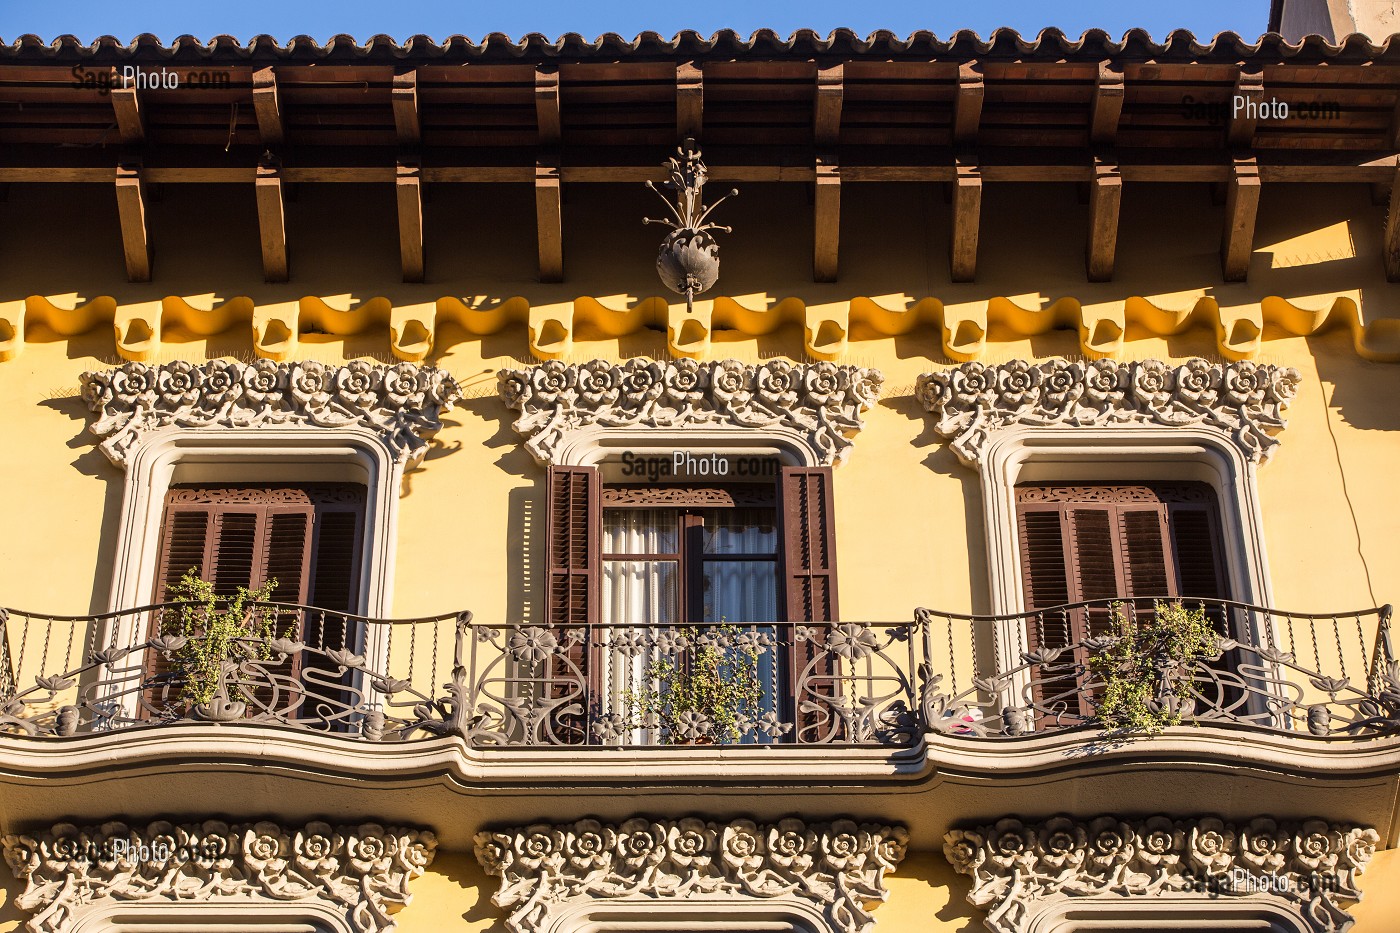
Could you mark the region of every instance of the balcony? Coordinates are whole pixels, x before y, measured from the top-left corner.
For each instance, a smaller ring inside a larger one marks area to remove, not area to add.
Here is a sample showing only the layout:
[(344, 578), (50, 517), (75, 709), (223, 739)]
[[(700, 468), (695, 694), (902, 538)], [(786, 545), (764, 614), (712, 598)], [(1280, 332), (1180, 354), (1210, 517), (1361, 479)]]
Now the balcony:
[[(1103, 622), (1115, 615), (1135, 627), (1158, 611), (1153, 599), (1082, 603), (1017, 615), (977, 617), (918, 609), (910, 622), (709, 626), (603, 625), (565, 629), (478, 623), (467, 613), (412, 620), (379, 620), (284, 604), (239, 606), (233, 629), (217, 627), (187, 604), (166, 604), (97, 616), (63, 617), (0, 609), (0, 733), (47, 741), (189, 723), (256, 725), (321, 734), (345, 743), (411, 743), (451, 735), (478, 749), (548, 747), (576, 749), (698, 745), (852, 747), (915, 747), (933, 738), (1008, 746), (1031, 737), (1075, 730), (1100, 736), (1105, 654), (1120, 646)], [(1145, 695), (1149, 709), (1169, 712), (1183, 724), (1220, 725), (1296, 738), (1358, 741), (1400, 733), (1400, 670), (1390, 641), (1390, 607), (1323, 615), (1295, 613), (1225, 601), (1191, 601), (1217, 631), (1211, 650), (1182, 665), (1157, 665)], [(733, 681), (736, 657), (754, 681), (749, 702), (723, 715), (700, 704), (680, 716), (657, 715), (658, 680), (690, 677), (703, 657), (718, 658), (722, 676)]]

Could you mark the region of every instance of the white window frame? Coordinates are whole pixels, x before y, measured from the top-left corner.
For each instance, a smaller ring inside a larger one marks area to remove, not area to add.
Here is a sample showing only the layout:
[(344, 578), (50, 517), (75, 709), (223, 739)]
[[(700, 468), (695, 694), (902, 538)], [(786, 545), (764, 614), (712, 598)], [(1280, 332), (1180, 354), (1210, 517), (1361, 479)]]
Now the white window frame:
[[(108, 611), (119, 614), (96, 636), (99, 644), (127, 644), (140, 635), (132, 630), (139, 618), (125, 611), (153, 603), (158, 587), (158, 565), (167, 495), (173, 484), (189, 482), (220, 484), (332, 481), (357, 483), (367, 487), (356, 612), (371, 617), (387, 617), (391, 603), (399, 495), (405, 467), (374, 431), (356, 427), (287, 426), (274, 428), (164, 429), (145, 435), (128, 456)], [(378, 671), (389, 647), (386, 630), (365, 643), (367, 668)]]
[[(1209, 484), (1216, 493), (1226, 576), (1233, 600), (1267, 606), (1273, 604), (1254, 464), (1228, 436), (1214, 430), (1191, 427), (1135, 425), (1074, 429), (1017, 425), (993, 431), (979, 457), (991, 614), (1012, 615), (1026, 611), (1015, 494), (1018, 483), (1195, 481)], [(999, 621), (1000, 670), (1008, 670), (1020, 665), (1014, 619)]]
[(710, 897), (663, 901), (654, 898), (636, 899), (584, 899), (558, 907), (530, 933), (715, 933), (840, 933), (829, 921), (818, 906), (795, 897), (769, 899)]
[(74, 907), (71, 919), (56, 928), (64, 933), (202, 933), (242, 933), (253, 930), (263, 933), (356, 933), (347, 919), (344, 909), (328, 904), (305, 901), (294, 903), (248, 901), (236, 903), (225, 902), (145, 903), (118, 902)]
[(1242, 933), (1314, 933), (1314, 927), (1303, 918), (1297, 905), (1265, 895), (1213, 898), (1207, 895), (1163, 895), (1158, 897), (1133, 899), (1125, 898), (1103, 899), (1069, 897), (1035, 903), (1020, 930), (1024, 933), (1118, 933), (1159, 930), (1165, 933), (1184, 933), (1191, 930), (1218, 931), (1224, 922)]

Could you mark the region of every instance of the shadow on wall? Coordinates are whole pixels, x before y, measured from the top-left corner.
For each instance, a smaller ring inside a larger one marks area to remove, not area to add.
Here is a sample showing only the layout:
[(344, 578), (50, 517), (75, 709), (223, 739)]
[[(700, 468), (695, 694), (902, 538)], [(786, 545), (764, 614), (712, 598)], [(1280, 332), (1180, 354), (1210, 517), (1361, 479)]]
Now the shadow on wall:
[(30, 915), (18, 909), (14, 902), (16, 894), (23, 889), (23, 883), (15, 879), (7, 878), (4, 883), (5, 887), (0, 889), (0, 933), (12, 933), (21, 929)]
[(1326, 389), (1329, 405), (1337, 409), (1345, 423), (1359, 430), (1400, 431), (1400, 365), (1368, 362), (1358, 358), (1352, 349), (1349, 335), (1341, 330), (1313, 338), (1308, 345), (1319, 375)]
[(71, 464), (79, 473), (104, 481), (103, 510), (88, 611), (95, 614), (107, 611), (109, 607), (110, 589), (114, 565), (115, 549), (122, 508), (124, 473), (109, 461), (97, 446), (97, 439), (87, 431), (89, 413), (86, 405), (80, 397), (75, 395), (47, 399), (37, 403), (41, 406), (66, 415), (79, 425), (79, 433), (66, 443), (68, 448), (79, 452)]
[[(887, 877), (886, 881), (890, 895), (888, 900), (873, 910), (877, 930), (918, 930), (933, 933), (985, 933), (985, 929), (976, 910), (966, 902), (965, 895), (970, 889), (969, 879), (956, 873), (941, 854), (941, 839), (938, 852), (910, 851), (894, 874)], [(930, 911), (937, 920), (936, 924), (929, 924)]]
[(504, 542), (506, 552), (503, 566), (520, 569), (505, 580), (507, 619), (523, 623), (532, 620), (537, 599), (533, 571), (537, 524), (543, 520), (537, 506), (544, 496), (544, 471), (526, 450), (522, 439), (511, 426), (516, 413), (507, 407), (495, 393), (495, 384), (493, 380), (475, 387), (475, 392), (486, 393), (459, 402), (457, 408), (496, 425), (496, 432), (482, 443), (486, 449), (500, 452), (493, 463), (506, 474), (534, 481), (532, 485), (514, 488), (509, 492), (507, 533)]
[[(451, 852), (439, 850), (428, 873), (410, 886), (415, 901), (395, 916), (399, 933), (438, 933), (445, 929), (462, 930), (466, 933), (506, 933), (505, 912), (491, 903), (490, 897), (496, 888), (497, 880), (484, 874), (471, 852)], [(461, 921), (466, 921), (467, 927), (461, 927)]]
[[(913, 386), (890, 389), (892, 393), (881, 399), (878, 404), (919, 423), (923, 429), (909, 444), (916, 449), (929, 451), (921, 462), (932, 472), (959, 480), (962, 490), (964, 537), (946, 536), (949, 541), (965, 541), (967, 549), (968, 591), (971, 597), (971, 611), (975, 614), (990, 613), (981, 488), (977, 472), (960, 463), (949, 444), (933, 429), (931, 418), (913, 394)], [(935, 556), (927, 569), (932, 575), (940, 570)], [(947, 520), (949, 516), (931, 517), (931, 521)]]

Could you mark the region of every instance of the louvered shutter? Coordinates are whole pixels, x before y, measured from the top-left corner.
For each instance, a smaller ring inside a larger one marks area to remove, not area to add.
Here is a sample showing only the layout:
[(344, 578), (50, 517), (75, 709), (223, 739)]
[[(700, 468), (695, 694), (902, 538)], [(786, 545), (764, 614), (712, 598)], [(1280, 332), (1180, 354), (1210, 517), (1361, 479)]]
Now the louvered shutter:
[[(255, 589), (271, 579), (278, 583), (271, 597), (276, 602), (303, 604), (326, 600), (322, 606), (335, 614), (313, 613), (302, 619), (296, 611), (274, 622), (279, 633), (300, 623), (301, 632), (292, 632), (317, 648), (339, 648), (359, 639), (341, 613), (354, 609), (365, 489), (349, 484), (317, 484), (303, 487), (175, 487), (168, 494), (156, 600), (169, 601), (171, 587), (190, 569), (213, 583), (216, 594), (231, 598), (240, 587)], [(147, 675), (152, 677), (168, 673), (169, 661), (154, 654), (148, 660)], [(293, 678), (301, 676), (293, 660), (272, 669), (274, 674)], [(156, 706), (177, 702), (179, 697), (159, 697), (148, 691), (148, 699)], [(162, 619), (152, 619), (153, 634), (162, 623)], [(259, 699), (268, 700), (272, 693), (260, 690)]]
[(1208, 508), (1183, 503), (1168, 506), (1168, 523), (1175, 560), (1176, 592), (1187, 606), (1201, 605), (1218, 633), (1229, 636), (1231, 629), (1225, 608), (1208, 606), (1206, 601), (1228, 599), (1230, 594), (1223, 563), (1218, 513)]
[[(1220, 563), (1213, 491), (1201, 483), (1123, 486), (1030, 486), (1018, 488), (1018, 514), (1024, 592), (1027, 610), (1043, 610), (1059, 603), (1119, 598), (1190, 597), (1221, 600), (1227, 593)], [(1062, 613), (1042, 612), (1027, 618), (1027, 640), (1032, 647), (1061, 648), (1109, 629), (1113, 612), (1106, 607)], [(1083, 711), (1078, 700), (1066, 694), (1066, 684), (1054, 677), (1056, 670), (1046, 670), (1046, 682), (1037, 692), (1037, 702), (1062, 700), (1070, 712)], [(1227, 631), (1224, 614), (1219, 609), (1207, 610), (1219, 631)], [(1074, 659), (1080, 666), (1088, 663), (1087, 652), (1079, 648)]]
[[(590, 653), (593, 636), (591, 626), (599, 620), (601, 565), (601, 481), (596, 467), (551, 466), (548, 471), (546, 496), (548, 504), (546, 516), (547, 570), (544, 617), (561, 643), (568, 645), (564, 658), (557, 658), (546, 673), (549, 695), (554, 701), (569, 698), (550, 722), (554, 741), (572, 745), (588, 742), (586, 704), (590, 702)], [(572, 632), (581, 633), (583, 638), (570, 642)]]
[[(781, 472), (781, 515), (785, 588), (784, 613), (790, 624), (838, 621), (834, 500), (831, 467), (782, 467)], [(833, 734), (841, 724), (829, 710), (839, 688), (833, 659), (822, 650), (825, 636), (822, 626), (813, 626), (811, 640), (796, 644), (792, 627), (784, 638), (791, 644), (787, 694), (792, 697), (797, 742), (806, 744), (841, 739)]]
[(831, 468), (783, 467), (781, 471), (784, 551), (784, 570), (786, 578), (786, 615), (789, 622), (837, 621), (836, 558), (834, 527), (834, 512)]

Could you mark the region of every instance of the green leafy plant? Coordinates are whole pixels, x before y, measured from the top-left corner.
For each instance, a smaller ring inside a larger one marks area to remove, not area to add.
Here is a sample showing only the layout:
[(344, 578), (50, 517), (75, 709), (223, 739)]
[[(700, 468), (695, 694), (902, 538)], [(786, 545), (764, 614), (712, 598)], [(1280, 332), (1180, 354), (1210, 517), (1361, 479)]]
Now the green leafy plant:
[[(175, 671), (182, 680), (182, 699), (196, 705), (208, 705), (217, 695), (225, 666), (247, 660), (265, 660), (272, 657), (271, 639), (291, 633), (277, 631), (277, 612), (252, 609), (248, 604), (268, 601), (279, 584), (275, 578), (254, 589), (239, 586), (232, 597), (222, 598), (216, 595), (213, 583), (202, 579), (192, 567), (168, 591), (178, 606), (166, 611), (162, 634), (176, 637), (170, 653)], [(234, 702), (250, 699), (235, 687), (228, 698)], [(294, 620), (287, 628), (295, 628)]]
[(729, 624), (703, 632), (695, 628), (682, 628), (676, 632), (676, 644), (685, 646), (676, 652), (653, 661), (647, 666), (640, 688), (625, 690), (622, 699), (628, 728), (659, 728), (665, 744), (723, 744), (737, 742), (744, 733), (744, 723), (757, 720), (763, 714), (763, 689), (758, 676), (758, 660), (762, 650), (754, 640), (743, 638), (739, 629)]
[(1120, 603), (1113, 606), (1109, 644), (1090, 657), (1090, 670), (1102, 679), (1102, 692), (1096, 699), (1097, 716), (1103, 728), (1150, 735), (1158, 734), (1166, 727), (1180, 724), (1182, 699), (1178, 694), (1179, 687), (1190, 682), (1191, 668), (1198, 662), (1219, 656), (1218, 633), (1202, 608), (1189, 609), (1178, 602), (1157, 602), (1152, 613), (1129, 618)]

